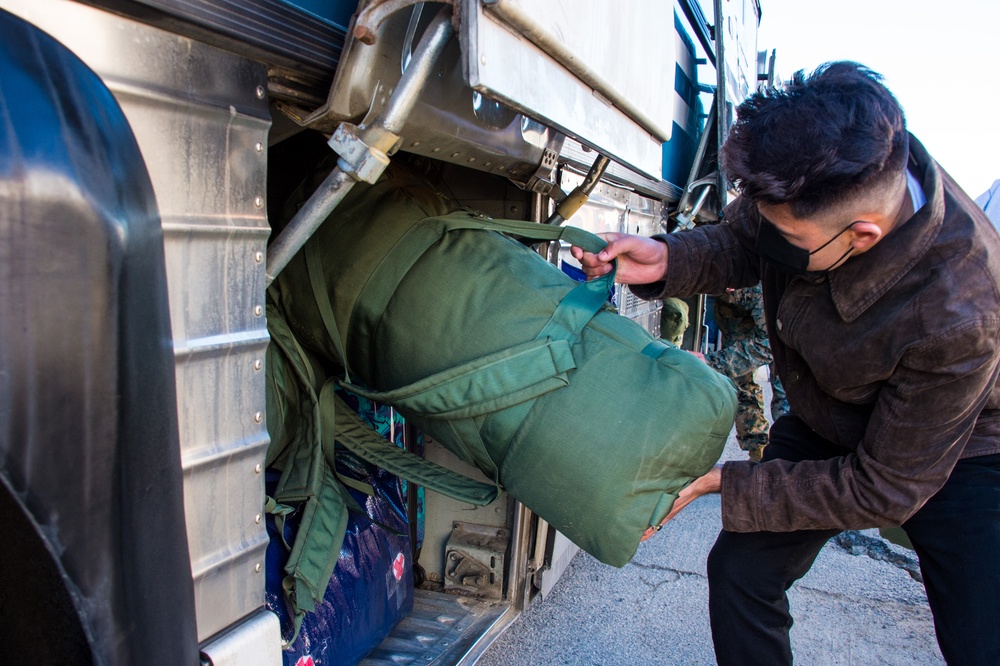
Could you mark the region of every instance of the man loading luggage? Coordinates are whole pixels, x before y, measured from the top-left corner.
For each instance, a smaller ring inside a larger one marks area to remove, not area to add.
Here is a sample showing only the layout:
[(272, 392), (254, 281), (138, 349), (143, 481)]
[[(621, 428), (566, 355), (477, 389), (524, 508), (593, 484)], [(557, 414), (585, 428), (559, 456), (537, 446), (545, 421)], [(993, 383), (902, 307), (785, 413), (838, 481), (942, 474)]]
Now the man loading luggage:
[(723, 529), (708, 559), (710, 619), (719, 664), (791, 664), (787, 588), (808, 571), (824, 542), (840, 531), (902, 524), (917, 552), (942, 654), (950, 664), (1000, 664), (1000, 450), (1000, 240), (984, 214), (907, 131), (901, 107), (874, 72), (853, 62), (824, 64), (808, 77), (799, 72), (787, 88), (756, 93), (743, 103), (722, 152), (723, 168), (742, 195), (725, 210), (725, 223), (653, 239), (607, 233), (608, 247), (596, 255), (573, 248), (589, 276), (603, 275), (617, 257), (619, 281), (648, 298), (717, 292), (762, 281), (768, 335), (792, 412), (775, 422), (761, 463), (727, 462), (684, 489), (667, 520), (702, 493), (721, 492)]

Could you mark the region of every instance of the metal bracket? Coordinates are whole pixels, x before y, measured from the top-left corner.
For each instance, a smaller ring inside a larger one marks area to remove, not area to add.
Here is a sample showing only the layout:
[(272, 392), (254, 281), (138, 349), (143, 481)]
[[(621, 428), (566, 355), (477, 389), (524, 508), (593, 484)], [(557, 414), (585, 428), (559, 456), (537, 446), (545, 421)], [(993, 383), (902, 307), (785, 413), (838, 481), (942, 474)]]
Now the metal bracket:
[(553, 175), (558, 162), (558, 153), (550, 149), (545, 149), (540, 164), (532, 175), (523, 183), (516, 183), (526, 190), (545, 196), (549, 195), (555, 187)]
[[(708, 176), (689, 184), (681, 201), (678, 210), (672, 217), (677, 223), (677, 231), (694, 229), (700, 220), (698, 216), (710, 192), (716, 185), (716, 173), (714, 172)], [(697, 188), (702, 188), (696, 200), (692, 203), (691, 196)]]
[[(329, 147), (340, 157), (337, 166), (357, 180), (374, 184), (389, 165), (389, 158), (385, 152), (377, 147), (368, 145), (362, 135), (363, 131), (353, 124), (344, 122), (339, 125), (328, 142)], [(399, 136), (386, 132), (387, 143), (391, 145), (396, 143)]]
[(456, 521), (446, 546), (445, 557), (444, 588), (446, 592), (452, 592), (493, 599), (502, 599), (505, 565), (505, 556), (510, 533), (505, 529), (496, 527)]

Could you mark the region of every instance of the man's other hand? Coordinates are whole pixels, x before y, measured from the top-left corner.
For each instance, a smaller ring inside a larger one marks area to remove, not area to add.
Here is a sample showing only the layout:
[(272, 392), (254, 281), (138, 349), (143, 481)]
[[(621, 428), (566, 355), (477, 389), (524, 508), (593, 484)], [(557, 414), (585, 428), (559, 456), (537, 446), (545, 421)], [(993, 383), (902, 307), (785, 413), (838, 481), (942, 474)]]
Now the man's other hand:
[[(715, 466), (705, 475), (696, 479), (679, 493), (670, 512), (661, 523), (660, 528), (676, 516), (679, 512), (694, 500), (703, 495), (721, 492), (721, 482), (722, 464)], [(644, 533), (640, 541), (645, 541), (656, 533), (658, 529), (649, 526)]]
[(667, 247), (664, 243), (648, 237), (613, 232), (597, 234), (609, 243), (600, 253), (590, 253), (577, 246), (571, 248), (572, 255), (580, 262), (589, 280), (606, 274), (612, 269), (611, 260), (618, 258), (616, 282), (623, 284), (646, 284), (659, 281), (665, 276), (667, 265)]

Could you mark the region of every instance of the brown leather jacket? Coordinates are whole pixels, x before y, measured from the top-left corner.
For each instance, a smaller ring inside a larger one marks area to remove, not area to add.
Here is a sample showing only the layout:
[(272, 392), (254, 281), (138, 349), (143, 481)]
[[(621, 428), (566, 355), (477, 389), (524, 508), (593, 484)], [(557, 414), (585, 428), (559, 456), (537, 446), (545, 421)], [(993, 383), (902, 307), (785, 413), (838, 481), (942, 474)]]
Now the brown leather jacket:
[(1000, 358), (1000, 237), (981, 210), (934, 161), (918, 141), (910, 137), (911, 170), (921, 182), (928, 203), (866, 253), (853, 257), (826, 277), (791, 277), (764, 263), (754, 249), (756, 218), (748, 213), (749, 202), (737, 200), (726, 209), (726, 223), (659, 238), (669, 246), (669, 268), (664, 282), (634, 288), (644, 298), (712, 293), (762, 280), (767, 324), (775, 362), (793, 412), (821, 436), (845, 448), (843, 456), (821, 461), (728, 462), (722, 473), (722, 527), (735, 532), (839, 528), (853, 529), (902, 524), (942, 487), (958, 459), (1000, 453), (1000, 388), (996, 387)]

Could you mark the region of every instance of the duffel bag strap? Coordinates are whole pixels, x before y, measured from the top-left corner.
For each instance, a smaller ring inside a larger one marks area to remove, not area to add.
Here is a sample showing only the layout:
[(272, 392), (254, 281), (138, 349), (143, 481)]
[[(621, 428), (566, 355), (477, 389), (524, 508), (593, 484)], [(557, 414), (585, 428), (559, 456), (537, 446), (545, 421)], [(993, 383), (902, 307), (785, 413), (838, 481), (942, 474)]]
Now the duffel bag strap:
[[(613, 269), (603, 276), (579, 284), (562, 299), (550, 319), (538, 334), (539, 339), (550, 338), (554, 340), (574, 341), (586, 325), (607, 301), (614, 283), (616, 264)], [(555, 227), (548, 225), (512, 220), (482, 220), (485, 228), (533, 240), (564, 240), (595, 254), (606, 246), (606, 242), (597, 236), (579, 228), (564, 226)]]
[[(579, 228), (567, 226), (554, 226), (514, 220), (496, 220), (466, 211), (462, 211), (443, 216), (426, 219), (412, 228), (384, 259), (362, 291), (356, 306), (371, 316), (356, 316), (358, 333), (363, 339), (374, 340), (372, 333), (367, 327), (379, 319), (400, 282), (424, 253), (441, 238), (442, 232), (477, 229), (497, 232), (537, 241), (552, 241), (562, 239), (591, 252), (599, 252), (607, 243), (599, 237)], [(536, 337), (569, 340), (575, 339), (590, 320), (606, 303), (614, 283), (615, 269), (608, 274), (577, 285), (561, 302), (549, 321)]]
[(337, 443), (343, 446), (359, 457), (397, 476), (457, 500), (479, 506), (484, 506), (496, 499), (498, 492), (495, 485), (474, 480), (408, 452), (389, 442), (377, 434), (344, 403), (342, 399), (334, 393), (335, 382), (331, 380), (322, 389), (320, 395), (320, 408), (322, 413), (336, 412), (338, 416), (335, 438)]
[(305, 613), (312, 611), (324, 595), (339, 557), (348, 521), (348, 500), (354, 501), (324, 464), (318, 495), (307, 502), (292, 549), (285, 567), (286, 576), (282, 584), (293, 611), (294, 634), (284, 646), (288, 647), (296, 642)]
[[(268, 303), (268, 331), (277, 349), (287, 360), (306, 396), (298, 407), (301, 414), (301, 430), (288, 446), (287, 458), (281, 466), (281, 476), (274, 494), (275, 499), (281, 503), (304, 501), (315, 495), (321, 483), (322, 453), (317, 444), (321, 438), (319, 416), (316, 407), (317, 400), (314, 387), (317, 380), (300, 346), (276, 306)], [(266, 465), (271, 467), (286, 451), (273, 451), (269, 447), (266, 458)]]
[(385, 392), (372, 391), (341, 381), (343, 388), (375, 401), (411, 410), (431, 419), (447, 419), (472, 418), (502, 410), (568, 385), (567, 372), (576, 367), (569, 344), (564, 340), (546, 340), (529, 341), (440, 372), (403, 387)]
[[(276, 306), (268, 305), (269, 331), (279, 349), (289, 361), (314, 407), (303, 415), (303, 427), (310, 432), (302, 436), (284, 467), (274, 498), (280, 502), (304, 501), (318, 494), (324, 468), (335, 469), (332, 457), (332, 443), (338, 440), (360, 457), (382, 467), (392, 473), (458, 500), (482, 506), (494, 500), (497, 494), (495, 486), (479, 482), (425, 460), (387, 443), (359, 418), (333, 391), (334, 380), (326, 380), (317, 397), (313, 384), (315, 380), (304, 352)], [(568, 350), (548, 351), (548, 345), (535, 343), (552, 360), (555, 374), (563, 373), (573, 366)], [(361, 396), (388, 404), (386, 400), (379, 400), (379, 394), (345, 382), (345, 387)], [(370, 486), (344, 478), (346, 484), (371, 495)], [(531, 357), (525, 362), (535, 366), (538, 359)]]
[(333, 310), (322, 269), (322, 261), (317, 255), (319, 245), (315, 243), (306, 243), (304, 248), (306, 265), (310, 284), (316, 304), (327, 332), (339, 357), (340, 362), (344, 369), (345, 380), (349, 381), (349, 366)]

